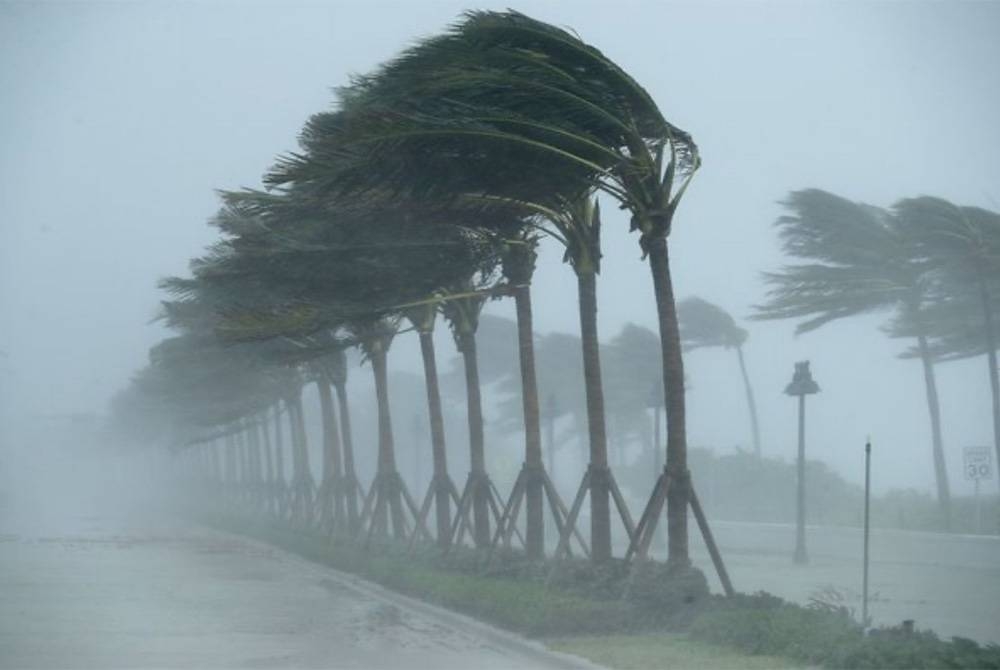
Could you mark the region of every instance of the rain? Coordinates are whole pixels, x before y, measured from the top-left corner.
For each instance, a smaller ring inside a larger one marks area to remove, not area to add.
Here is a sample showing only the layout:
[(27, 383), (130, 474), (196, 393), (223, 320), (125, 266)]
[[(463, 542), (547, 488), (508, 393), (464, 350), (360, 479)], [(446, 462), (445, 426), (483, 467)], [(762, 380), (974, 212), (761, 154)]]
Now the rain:
[(27, 2), (0, 0), (0, 314), (0, 667), (610, 667), (1000, 667), (1000, 369), (1000, 170), (990, 148), (1000, 145), (998, 3), (589, 2), (461, 3)]

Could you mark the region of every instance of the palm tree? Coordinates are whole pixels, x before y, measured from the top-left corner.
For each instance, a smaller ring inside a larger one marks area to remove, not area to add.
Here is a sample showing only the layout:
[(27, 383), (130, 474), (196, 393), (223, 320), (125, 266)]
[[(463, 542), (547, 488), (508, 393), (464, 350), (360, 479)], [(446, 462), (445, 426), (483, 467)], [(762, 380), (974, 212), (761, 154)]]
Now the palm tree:
[[(567, 250), (566, 255), (577, 277), (583, 367), (590, 445), (590, 462), (574, 503), (570, 509), (570, 517), (560, 539), (560, 546), (566, 546), (585, 492), (589, 489), (591, 508), (591, 556), (594, 561), (603, 562), (611, 558), (611, 520), (610, 498), (614, 480), (608, 465), (606, 425), (597, 318), (596, 277), (600, 270), (600, 212), (598, 202), (588, 197), (567, 207), (566, 215), (553, 211), (549, 219), (565, 242)], [(630, 519), (625, 526), (631, 538), (632, 529)]]
[[(937, 341), (931, 347), (954, 359), (959, 352), (986, 353), (991, 390), (994, 442), (997, 458), (1000, 463), (1000, 376), (998, 372), (995, 306), (1000, 296), (1000, 214), (976, 207), (961, 207), (939, 198), (921, 197), (901, 200), (892, 207), (896, 217), (936, 275), (935, 303), (930, 305), (925, 318)], [(970, 337), (969, 329), (961, 327), (976, 311), (977, 333)]]
[(471, 505), (475, 546), (481, 548), (489, 547), (491, 541), (490, 524), (490, 513), (495, 504), (493, 486), (486, 469), (485, 461), (484, 434), (476, 336), (479, 317), (486, 300), (484, 290), (490, 280), (484, 277), (479, 285), (470, 283), (455, 288), (455, 294), (442, 304), (442, 311), (452, 331), (457, 348), (462, 357), (465, 376), (470, 456), (470, 472), (461, 500), (455, 527), (458, 527), (467, 505)]
[(440, 547), (447, 547), (451, 540), (451, 518), (450, 505), (452, 500), (459, 501), (456, 487), (448, 472), (443, 415), (433, 337), (434, 327), (438, 310), (437, 304), (430, 302), (408, 307), (403, 312), (419, 335), (425, 381), (432, 452), (433, 474), (419, 516), (421, 520), (425, 518), (432, 502), (435, 506), (436, 518), (436, 538)]
[(321, 527), (332, 533), (340, 533), (349, 528), (346, 508), (348, 492), (344, 477), (341, 439), (333, 397), (332, 386), (332, 376), (328, 367), (322, 359), (318, 359), (311, 366), (319, 396), (323, 434), (323, 466), (321, 483), (317, 494)]
[(784, 204), (790, 213), (778, 219), (776, 224), (786, 253), (802, 260), (800, 264), (786, 266), (779, 272), (765, 274), (765, 281), (771, 286), (766, 303), (756, 308), (755, 319), (806, 318), (796, 326), (796, 334), (808, 332), (832, 321), (867, 313), (893, 310), (915, 326), (914, 332), (923, 366), (926, 394), (931, 426), (932, 452), (936, 478), (938, 499), (946, 526), (950, 523), (950, 494), (944, 457), (939, 403), (933, 356), (929, 346), (924, 314), (931, 284), (927, 272), (929, 267), (898, 218), (878, 208), (856, 203), (817, 189), (791, 192)]
[[(198, 433), (208, 432), (212, 436), (242, 436), (246, 430), (245, 418), (252, 417), (273, 401), (279, 391), (279, 380), (262, 368), (252, 352), (242, 348), (234, 349), (223, 347), (211, 337), (200, 334), (186, 334), (165, 340), (150, 350), (150, 364), (133, 381), (137, 392), (153, 400), (176, 427), (167, 430), (180, 443), (193, 444), (199, 441)], [(233, 490), (238, 495), (253, 498), (257, 492), (250, 487), (257, 479), (251, 475), (250, 450), (243, 447), (242, 490)], [(232, 484), (235, 480), (235, 446), (228, 450), (227, 480)]]
[(330, 354), (326, 361), (326, 372), (336, 393), (340, 422), (343, 463), (342, 472), (342, 486), (346, 509), (349, 530), (352, 535), (359, 530), (360, 522), (359, 497), (362, 501), (366, 494), (356, 474), (354, 448), (349, 401), (346, 390), (347, 378), (347, 365), (345, 349), (340, 348)]
[[(396, 470), (387, 397), (385, 360), (401, 305), (417, 302), (471, 270), (477, 263), (484, 247), (458, 227), (433, 223), (415, 223), (428, 212), (403, 208), (387, 199), (370, 197), (365, 202), (318, 202), (300, 189), (278, 195), (249, 192), (227, 195), (227, 205), (236, 212), (225, 221), (227, 231), (236, 235), (237, 262), (228, 271), (259, 276), (262, 261), (269, 266), (269, 290), (281, 301), (320, 310), (320, 316), (299, 326), (301, 330), (322, 328), (333, 322), (351, 331), (373, 365), (380, 411), (380, 452), (377, 486), (368, 494), (362, 519), (372, 514), (379, 525), (386, 510), (391, 510), (396, 537), (404, 535), (403, 501), (416, 516), (416, 529), (427, 533)], [(349, 516), (353, 517), (353, 492), (348, 499)], [(345, 468), (353, 471), (353, 465), (345, 460)], [(342, 421), (347, 407), (342, 403)]]
[(750, 415), (754, 452), (757, 457), (761, 457), (761, 448), (759, 424), (753, 390), (747, 372), (742, 348), (748, 336), (748, 331), (736, 325), (732, 316), (720, 307), (697, 297), (684, 299), (678, 306), (680, 325), (680, 333), (683, 346), (688, 350), (703, 347), (720, 347), (735, 349), (743, 381)]
[[(660, 433), (654, 430), (656, 440), (651, 440), (647, 411), (651, 406), (655, 411), (654, 420), (658, 426), (663, 407), (659, 360), (660, 354), (659, 338), (655, 332), (632, 323), (626, 323), (621, 330), (607, 345), (607, 387), (610, 414), (614, 417), (621, 434), (619, 439), (627, 439), (636, 433), (654, 451), (653, 460), (657, 465), (655, 477), (662, 471), (662, 461)], [(650, 401), (651, 396), (655, 402)]]
[(558, 208), (578, 202), (588, 189), (597, 186), (629, 210), (644, 253), (650, 258), (662, 344), (664, 381), (670, 418), (667, 466), (671, 562), (689, 565), (686, 522), (688, 494), (682, 364), (666, 244), (676, 208), (698, 163), (697, 150), (687, 134), (667, 122), (646, 92), (614, 62), (570, 33), (514, 12), (474, 12), (445, 35), (425, 41), (342, 95), (343, 111), (316, 117), (303, 134), (305, 153), (285, 160), (268, 178), (271, 183), (311, 183), (321, 191), (363, 191), (386, 183), (420, 196), (443, 199), (483, 194)]

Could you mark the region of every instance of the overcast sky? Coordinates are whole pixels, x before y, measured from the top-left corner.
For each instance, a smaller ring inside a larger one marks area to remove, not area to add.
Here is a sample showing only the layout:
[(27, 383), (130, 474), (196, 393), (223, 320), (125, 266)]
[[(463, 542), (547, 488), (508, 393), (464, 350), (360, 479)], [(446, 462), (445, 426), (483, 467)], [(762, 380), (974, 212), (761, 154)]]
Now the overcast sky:
[[(671, 241), (677, 294), (709, 298), (743, 319), (764, 296), (759, 274), (783, 262), (772, 225), (787, 191), (812, 186), (885, 207), (901, 197), (929, 194), (1000, 211), (1000, 69), (1000, 3), (818, 3), (508, 2), (238, 3), (234, 2), (0, 3), (0, 352), (0, 387), (5, 408), (12, 413), (102, 411), (165, 331), (155, 323), (158, 277), (186, 272), (186, 262), (214, 238), (205, 222), (218, 205), (213, 189), (254, 186), (278, 154), (295, 148), (295, 136), (307, 116), (332, 104), (331, 88), (380, 63), (414, 40), (440, 30), (466, 8), (513, 8), (572, 29), (630, 71), (654, 96), (670, 120), (694, 134), (705, 161), (682, 206)], [(793, 323), (751, 323), (747, 356), (758, 394), (766, 454), (792, 456), (795, 442), (795, 401), (781, 395), (796, 360), (809, 358), (822, 393), (809, 401), (809, 453), (857, 481), (865, 434), (874, 435), (877, 485), (931, 487), (929, 429), (919, 364), (893, 360), (904, 344), (885, 339), (873, 318), (831, 325), (814, 334), (793, 338)], [(729, 352), (689, 354), (691, 444), (726, 449), (748, 442), (749, 428), (735, 361)], [(623, 215), (611, 211), (605, 218), (605, 262), (599, 282), (601, 336), (610, 339), (626, 321), (655, 326), (649, 273)], [(970, 488), (960, 479), (961, 446), (991, 443), (986, 362), (978, 359), (940, 367), (946, 450), (956, 493)], [(543, 255), (535, 290), (537, 329), (578, 332), (574, 278), (551, 243)], [(411, 366), (412, 343), (399, 343), (398, 366)]]

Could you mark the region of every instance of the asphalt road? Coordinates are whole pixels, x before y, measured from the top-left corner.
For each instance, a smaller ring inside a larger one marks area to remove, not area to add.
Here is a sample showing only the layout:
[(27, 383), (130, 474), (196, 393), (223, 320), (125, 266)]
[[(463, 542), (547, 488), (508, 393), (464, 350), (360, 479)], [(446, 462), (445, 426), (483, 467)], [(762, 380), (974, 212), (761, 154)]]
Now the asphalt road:
[[(1000, 643), (1000, 536), (950, 535), (911, 531), (872, 529), (870, 552), (870, 613), (876, 625), (898, 624), (905, 619), (914, 619), (918, 628), (931, 628), (943, 636), (965, 636), (981, 642)], [(793, 565), (791, 558), (794, 545), (794, 526), (785, 524), (753, 524), (715, 521), (711, 524), (736, 590), (747, 592), (763, 590), (803, 604), (814, 598), (835, 605), (841, 604), (861, 613), (863, 539), (861, 529), (834, 527), (807, 527), (808, 566)], [(691, 524), (694, 561), (706, 572), (714, 591), (722, 591), (694, 523)]]
[(386, 593), (340, 573), (304, 561), (282, 551), (244, 539), (166, 521), (130, 524), (114, 517), (78, 516), (72, 528), (47, 524), (1, 530), (0, 541), (0, 668), (326, 668), (481, 668), (485, 669), (595, 667), (570, 657), (549, 654), (541, 646), (456, 615)]

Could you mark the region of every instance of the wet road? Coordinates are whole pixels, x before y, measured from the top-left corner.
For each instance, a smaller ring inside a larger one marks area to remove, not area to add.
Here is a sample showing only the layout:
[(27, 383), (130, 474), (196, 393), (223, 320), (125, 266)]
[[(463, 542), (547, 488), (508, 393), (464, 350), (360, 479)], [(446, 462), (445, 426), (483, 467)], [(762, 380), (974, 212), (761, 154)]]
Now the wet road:
[(468, 625), (453, 615), (438, 616), (426, 606), (416, 608), (355, 585), (356, 581), (273, 548), (240, 538), (164, 521), (132, 525), (103, 517), (83, 517), (72, 531), (4, 529), (0, 544), (0, 668), (110, 668), (133, 667), (206, 668), (564, 668), (573, 665), (514, 641), (504, 634), (479, 624)]
[[(872, 528), (870, 574), (870, 613), (876, 625), (898, 625), (903, 619), (914, 619), (918, 628), (931, 628), (944, 637), (958, 635), (984, 642), (1000, 643), (1000, 537), (945, 534)], [(857, 528), (809, 526), (807, 534), (808, 566), (793, 565), (791, 559), (794, 542), (794, 526), (787, 524), (758, 524), (715, 521), (711, 524), (736, 589), (747, 592), (764, 590), (803, 604), (814, 598), (830, 604), (847, 606), (860, 617), (862, 582), (862, 531)], [(714, 592), (721, 590), (695, 525), (691, 524), (693, 558), (709, 577)]]

